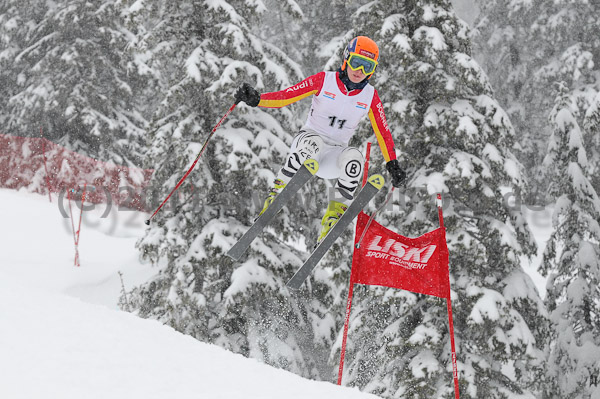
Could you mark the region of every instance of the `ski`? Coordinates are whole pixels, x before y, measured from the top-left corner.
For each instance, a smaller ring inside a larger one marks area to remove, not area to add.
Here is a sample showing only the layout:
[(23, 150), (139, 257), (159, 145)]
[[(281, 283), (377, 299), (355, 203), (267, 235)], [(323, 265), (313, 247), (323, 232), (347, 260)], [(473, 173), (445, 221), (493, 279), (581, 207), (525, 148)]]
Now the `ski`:
[(358, 215), (362, 210), (379, 191), (383, 186), (385, 181), (382, 175), (374, 175), (368, 179), (368, 183), (361, 190), (337, 223), (333, 226), (325, 238), (322, 240), (302, 266), (288, 282), (287, 286), (292, 289), (299, 289), (309, 275), (329, 249), (346, 228)]
[(311, 159), (307, 159), (284, 188), (274, 199), (270, 206), (266, 210), (252, 225), (249, 229), (231, 249), (227, 252), (227, 256), (238, 261), (246, 250), (254, 240), (270, 222), (274, 217), (294, 196), (318, 171), (318, 161)]

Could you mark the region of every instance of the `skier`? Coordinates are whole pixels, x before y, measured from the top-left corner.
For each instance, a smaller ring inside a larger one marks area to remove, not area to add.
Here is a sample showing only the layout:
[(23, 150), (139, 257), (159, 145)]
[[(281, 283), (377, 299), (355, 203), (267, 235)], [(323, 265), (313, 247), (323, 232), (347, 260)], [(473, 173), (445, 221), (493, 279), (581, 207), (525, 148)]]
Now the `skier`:
[(317, 176), (328, 179), (337, 179), (335, 189), (339, 192), (341, 201), (330, 200), (321, 222), (322, 227), (318, 240), (319, 244), (348, 207), (359, 184), (364, 159), (359, 149), (347, 146), (361, 119), (368, 115), (386, 163), (386, 168), (391, 175), (393, 187), (399, 187), (405, 182), (406, 175), (396, 158), (393, 139), (386, 120), (382, 104), (377, 92), (369, 82), (378, 64), (379, 50), (375, 42), (368, 37), (358, 36), (350, 42), (344, 52), (344, 58), (341, 67), (335, 72), (320, 72), (305, 79), (296, 85), (280, 91), (260, 94), (248, 83), (244, 83), (235, 94), (236, 103), (242, 101), (251, 107), (281, 108), (314, 94), (306, 123), (293, 141), (287, 160), (278, 173), (260, 214), (262, 215), (278, 193), (284, 188), (306, 159), (315, 159), (319, 164)]

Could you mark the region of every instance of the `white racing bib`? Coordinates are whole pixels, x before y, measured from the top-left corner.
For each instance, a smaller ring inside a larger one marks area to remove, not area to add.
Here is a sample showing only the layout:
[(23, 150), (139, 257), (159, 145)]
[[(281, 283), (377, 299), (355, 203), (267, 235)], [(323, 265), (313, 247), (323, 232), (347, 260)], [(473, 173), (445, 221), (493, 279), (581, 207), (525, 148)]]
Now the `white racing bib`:
[(319, 94), (313, 97), (311, 106), (305, 126), (306, 128), (311, 129), (321, 134), (342, 145), (347, 146), (357, 127), (361, 119), (368, 114), (373, 98), (375, 91), (372, 85), (368, 84), (356, 95), (346, 95), (339, 88), (336, 76), (336, 72), (325, 72), (325, 78)]

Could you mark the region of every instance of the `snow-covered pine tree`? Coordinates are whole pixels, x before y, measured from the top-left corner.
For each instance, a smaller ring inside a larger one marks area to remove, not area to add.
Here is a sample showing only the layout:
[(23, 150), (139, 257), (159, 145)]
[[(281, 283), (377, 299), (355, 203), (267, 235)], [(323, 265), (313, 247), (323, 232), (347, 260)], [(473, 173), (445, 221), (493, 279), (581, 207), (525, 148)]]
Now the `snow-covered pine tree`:
[(309, 32), (303, 32), (301, 28), (302, 20), (305, 16), (304, 14), (305, 10), (297, 0), (268, 0), (264, 1), (266, 9), (264, 13), (264, 23), (254, 27), (253, 32), (265, 40), (277, 46), (292, 59), (297, 62), (301, 62), (301, 58), (298, 53), (301, 47), (301, 37)]
[(265, 0), (267, 8), (265, 22), (255, 32), (268, 41), (277, 45), (288, 54), (291, 58), (302, 66), (305, 72), (309, 75), (321, 71), (327, 60), (340, 50), (340, 41), (345, 34), (350, 23), (352, 14), (363, 4), (369, 0), (355, 0), (350, 2), (343, 0)]
[[(301, 208), (283, 210), (267, 232), (257, 239), (240, 263), (234, 263), (224, 255), (251, 223), (262, 207), (262, 203), (278, 169), (283, 162), (299, 123), (294, 117), (293, 106), (277, 110), (254, 109), (240, 103), (212, 138), (199, 163), (171, 201), (170, 207), (157, 214), (145, 236), (138, 244), (144, 259), (157, 266), (157, 275), (129, 294), (129, 302), (139, 316), (154, 318), (196, 338), (295, 372), (308, 377), (318, 378), (320, 374), (318, 357), (328, 357), (327, 348), (320, 350), (314, 342), (320, 328), (312, 310), (320, 308), (320, 314), (326, 314), (326, 308), (309, 298), (291, 295), (284, 285), (300, 265), (301, 254), (288, 242), (300, 238), (308, 220)], [(151, 189), (162, 198), (170, 191), (191, 164), (214, 125), (233, 103), (235, 90), (246, 80), (260, 91), (272, 91), (291, 86), (303, 77), (300, 68), (278, 48), (251, 32), (265, 11), (260, 2), (237, 0), (225, 2), (199, 1), (191, 3), (183, 1), (165, 2), (154, 0), (143, 2), (130, 2), (129, 19), (138, 24), (137, 46), (146, 59), (146, 69), (156, 76), (164, 92), (151, 124), (151, 149), (147, 155), (148, 166), (156, 169)]]
[[(399, 150), (401, 163), (409, 170), (409, 187), (394, 211), (383, 213), (379, 220), (391, 229), (408, 236), (417, 236), (438, 227), (437, 214), (432, 195), (442, 191), (446, 197), (445, 216), (451, 264), (450, 268), (462, 398), (484, 398), (535, 397), (543, 374), (543, 338), (546, 327), (543, 304), (530, 278), (520, 267), (520, 257), (534, 254), (535, 245), (520, 209), (511, 206), (503, 197), (505, 188), (524, 189), (523, 169), (513, 154), (514, 132), (508, 116), (495, 99), (485, 74), (471, 56), (469, 29), (453, 12), (449, 1), (439, 0), (397, 1), (377, 0), (361, 8), (355, 15), (352, 35), (364, 34), (373, 38), (380, 46), (381, 60), (373, 82), (384, 102), (389, 124)], [(453, 398), (448, 326), (445, 302), (440, 299), (384, 288), (364, 288), (356, 292), (349, 338), (346, 382), (384, 397)]]
[[(531, 10), (524, 7), (524, 3), (515, 1), (511, 2), (493, 0), (489, 1), (477, 1), (480, 12), (474, 28), (471, 32), (473, 47), (473, 55), (488, 75), (490, 84), (496, 89), (496, 99), (504, 104), (508, 113), (514, 120), (521, 110), (517, 108), (508, 108), (513, 104), (517, 103), (523, 83), (524, 70), (528, 55), (525, 51), (525, 43), (522, 42), (524, 33), (523, 29), (531, 20)], [(515, 117), (511, 112), (515, 112)]]
[[(476, 0), (480, 11), (471, 34), (474, 49), (472, 54), (489, 77), (489, 81), (494, 90), (496, 99), (507, 112), (516, 131), (521, 133), (520, 138), (516, 143), (515, 153), (523, 164), (530, 175), (530, 180), (535, 177), (542, 159), (539, 154), (543, 154), (545, 142), (536, 140), (528, 134), (533, 130), (532, 125), (542, 126), (547, 118), (544, 114), (536, 112), (532, 113), (525, 109), (528, 105), (523, 103), (522, 92), (529, 70), (533, 65), (534, 52), (529, 41), (528, 33), (537, 15), (536, 10), (527, 3), (516, 1), (502, 1), (494, 0), (486, 1)], [(538, 118), (536, 124), (531, 118)]]
[(7, 108), (8, 99), (14, 95), (20, 70), (15, 66), (14, 59), (21, 51), (26, 42), (25, 37), (28, 36), (28, 30), (37, 23), (35, 21), (41, 17), (35, 13), (40, 11), (38, 7), (28, 7), (29, 14), (25, 14), (18, 4), (5, 0), (0, 2), (0, 126), (3, 126), (2, 133), (7, 133), (6, 126), (8, 117)]
[[(584, 116), (583, 125), (588, 137), (587, 142), (589, 164), (589, 174), (591, 183), (597, 192), (600, 188), (600, 77), (596, 80), (599, 84), (592, 90), (590, 90), (589, 101), (589, 105), (586, 110)], [(590, 95), (595, 91), (596, 95)], [(597, 76), (599, 74), (597, 70)]]
[(553, 217), (554, 231), (548, 242), (540, 270), (548, 277), (546, 302), (553, 328), (548, 349), (548, 384), (543, 398), (566, 398), (583, 399), (600, 397), (600, 388), (596, 383), (600, 369), (600, 304), (597, 300), (600, 296), (600, 200), (588, 177), (588, 162), (585, 147), (585, 138), (577, 122), (577, 104), (566, 82), (559, 82), (555, 106), (550, 116), (550, 123), (555, 128), (549, 143), (545, 164), (549, 186), (549, 194), (556, 202)]
[(46, 137), (87, 155), (125, 165), (139, 163), (142, 151), (141, 142), (146, 122), (138, 110), (140, 104), (136, 103), (137, 90), (143, 83), (131, 65), (131, 60), (126, 50), (131, 34), (124, 28), (117, 1), (92, 2), (81, 0), (71, 0), (60, 2), (11, 2), (14, 21), (28, 22), (14, 29), (23, 30), (21, 51), (11, 60), (19, 71), (15, 93), (8, 99), (5, 130), (14, 134), (36, 137), (42, 127)]
[[(306, 70), (316, 73), (322, 69), (327, 60), (333, 57), (338, 60), (350, 38), (346, 37), (353, 13), (363, 4), (368, 3), (368, 0), (347, 1), (343, 0), (299, 0), (299, 2), (306, 11), (303, 21), (303, 32), (311, 32), (303, 37), (302, 48), (299, 53), (302, 57), (302, 64)], [(332, 65), (328, 63), (327, 66), (334, 70), (339, 68), (340, 64)]]
[[(600, 39), (597, 33), (597, 16), (600, 11), (600, 3), (593, 1), (579, 1), (563, 0), (550, 2), (541, 0), (526, 2), (516, 0), (506, 1), (479, 1), (482, 12), (475, 38), (486, 70), (499, 97), (505, 103), (521, 141), (519, 157), (532, 172), (542, 192), (545, 187), (541, 166), (546, 143), (553, 130), (548, 124), (548, 117), (554, 106), (552, 86), (555, 81), (565, 81), (571, 89), (579, 109), (578, 124), (583, 127), (583, 119), (593, 105), (599, 89)], [(598, 170), (600, 161), (597, 143), (589, 153), (591, 171)], [(596, 191), (600, 186), (594, 181)]]

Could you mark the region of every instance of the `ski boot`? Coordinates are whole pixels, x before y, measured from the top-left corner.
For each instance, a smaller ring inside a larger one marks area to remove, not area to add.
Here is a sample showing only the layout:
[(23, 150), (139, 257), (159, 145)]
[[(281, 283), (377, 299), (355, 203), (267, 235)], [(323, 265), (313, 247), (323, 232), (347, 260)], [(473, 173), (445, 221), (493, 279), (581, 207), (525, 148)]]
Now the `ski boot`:
[(271, 189), (266, 199), (265, 200), (263, 208), (259, 214), (256, 219), (262, 215), (271, 204), (276, 196), (286, 185), (286, 183), (280, 179), (275, 179), (274, 181), (274, 185)]
[(327, 235), (330, 230), (338, 221), (344, 213), (349, 207), (343, 203), (331, 200), (328, 205), (327, 209), (321, 221), (322, 229), (316, 244), (315, 247), (319, 245), (321, 242)]

